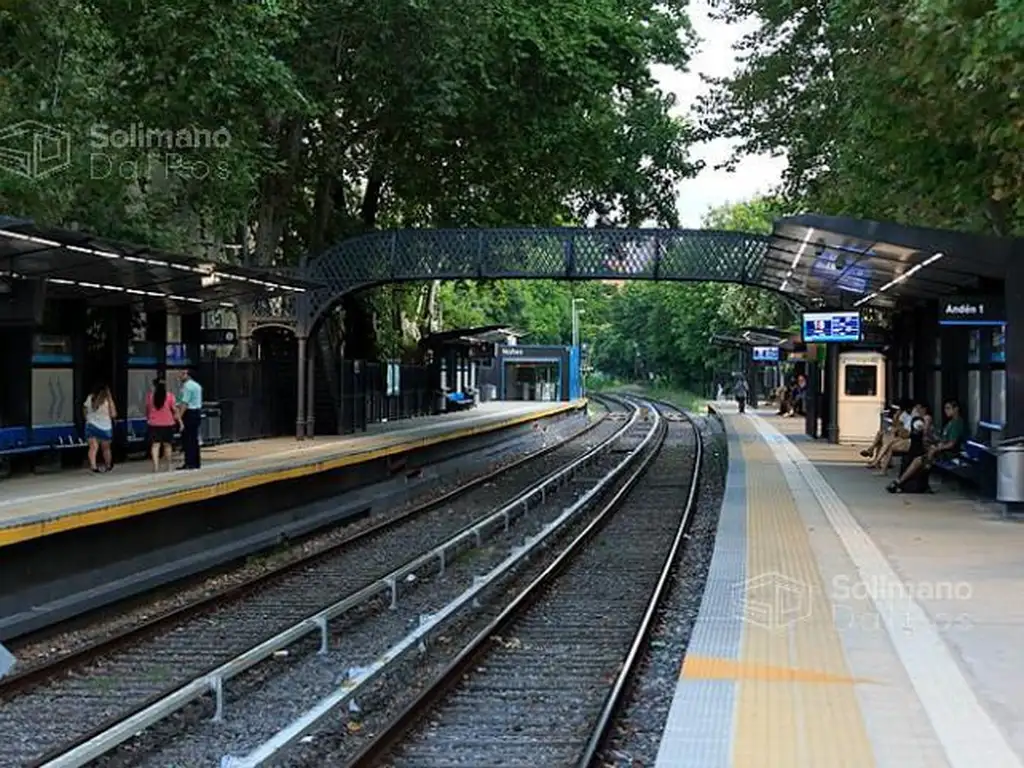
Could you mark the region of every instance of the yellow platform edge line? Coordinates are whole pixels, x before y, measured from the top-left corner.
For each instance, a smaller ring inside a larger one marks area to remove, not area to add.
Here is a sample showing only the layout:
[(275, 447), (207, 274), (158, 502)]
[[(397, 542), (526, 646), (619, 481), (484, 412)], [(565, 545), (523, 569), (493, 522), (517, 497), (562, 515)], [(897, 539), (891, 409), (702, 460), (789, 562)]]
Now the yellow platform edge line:
[(288, 468), (273, 469), (243, 477), (215, 481), (199, 487), (184, 489), (127, 502), (115, 503), (49, 520), (37, 521), (0, 530), (0, 547), (72, 530), (121, 520), (169, 508), (211, 499), (272, 483), (305, 477), (394, 455), (422, 449), (438, 444), (501, 430), (575, 410), (586, 410), (588, 399), (583, 399), (486, 425), (466, 428), (439, 435), (399, 442), (382, 448), (354, 453)]
[(747, 662), (734, 659), (687, 655), (682, 666), (680, 679), (715, 679), (728, 680), (751, 679), (774, 682), (869, 684), (876, 684), (876, 681), (810, 669), (769, 665), (761, 663)]

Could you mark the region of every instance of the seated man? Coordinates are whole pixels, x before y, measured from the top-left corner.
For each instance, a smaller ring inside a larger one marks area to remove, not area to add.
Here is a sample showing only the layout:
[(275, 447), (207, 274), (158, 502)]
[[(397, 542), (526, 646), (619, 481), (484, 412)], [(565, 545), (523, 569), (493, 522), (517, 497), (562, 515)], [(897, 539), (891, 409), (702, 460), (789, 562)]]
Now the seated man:
[(947, 421), (937, 442), (924, 448), (924, 453), (914, 458), (899, 478), (886, 488), (891, 493), (902, 493), (907, 492), (915, 479), (939, 461), (954, 457), (958, 454), (964, 438), (965, 430), (959, 404), (951, 399), (944, 404), (944, 411)]
[(792, 410), (792, 405), (789, 387), (782, 383), (776, 390), (776, 397), (778, 402), (779, 408), (777, 415), (782, 416), (787, 416)]
[[(914, 415), (914, 407), (910, 401), (902, 401), (895, 407), (891, 417), (891, 425), (887, 427), (883, 424), (877, 432), (872, 443), (868, 448), (861, 451), (860, 455), (869, 459), (868, 467), (877, 469), (882, 467), (880, 461), (884, 452), (894, 440), (904, 440), (909, 439), (911, 422)], [(904, 452), (907, 447), (903, 447), (899, 452)]]
[(792, 407), (789, 416), (806, 416), (808, 388), (806, 377), (801, 373), (797, 378), (797, 382), (792, 391), (791, 398)]

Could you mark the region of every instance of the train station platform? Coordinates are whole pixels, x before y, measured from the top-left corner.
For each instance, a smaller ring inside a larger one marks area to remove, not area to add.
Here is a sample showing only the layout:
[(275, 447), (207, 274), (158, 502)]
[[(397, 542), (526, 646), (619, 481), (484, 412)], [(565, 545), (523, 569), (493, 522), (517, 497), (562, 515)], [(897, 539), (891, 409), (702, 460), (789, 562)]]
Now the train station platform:
[(782, 768), (885, 767), (1017, 768), (1024, 763), (1024, 603), (1019, 598), (1024, 579), (1024, 527), (946, 487), (934, 495), (911, 496), (886, 494), (884, 480), (873, 475), (853, 448), (814, 442), (797, 433), (800, 423), (764, 414), (737, 415), (734, 404), (721, 405), (729, 436), (729, 473), (713, 558), (699, 614), (680, 673), (656, 763), (658, 768)]
[(32, 475), (0, 481), (0, 548), (57, 533), (122, 520), (157, 511), (208, 500), (279, 481), (292, 480), (426, 448), (435, 445), (517, 426), (580, 408), (584, 402), (489, 402), (469, 411), (371, 425), (365, 434), (340, 437), (322, 437), (298, 443), (293, 437), (225, 444), (203, 450), (203, 469), (154, 474), (148, 461), (119, 464), (109, 476), (71, 470), (51, 475)]

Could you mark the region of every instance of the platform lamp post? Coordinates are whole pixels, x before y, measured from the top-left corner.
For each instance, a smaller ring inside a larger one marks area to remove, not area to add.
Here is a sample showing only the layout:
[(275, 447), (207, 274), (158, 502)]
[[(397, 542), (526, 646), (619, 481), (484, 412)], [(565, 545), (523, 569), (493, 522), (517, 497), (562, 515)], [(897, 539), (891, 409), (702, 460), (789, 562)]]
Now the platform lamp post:
[(580, 316), (586, 314), (584, 310), (580, 309), (580, 305), (584, 304), (586, 300), (579, 298), (573, 298), (571, 304), (572, 326), (572, 344), (577, 353), (577, 361), (582, 390), (582, 353), (580, 347)]
[(586, 302), (580, 298), (572, 298), (572, 345), (579, 349), (580, 341), (580, 324), (579, 320), (580, 316), (584, 315), (586, 312), (578, 307)]

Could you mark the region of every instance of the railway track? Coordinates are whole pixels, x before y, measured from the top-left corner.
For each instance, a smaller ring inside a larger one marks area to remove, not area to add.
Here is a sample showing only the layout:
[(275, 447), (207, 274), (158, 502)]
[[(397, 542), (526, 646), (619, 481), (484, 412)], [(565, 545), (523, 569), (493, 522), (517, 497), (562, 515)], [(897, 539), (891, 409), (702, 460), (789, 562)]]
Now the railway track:
[(320, 639), (327, 643), (339, 628), (348, 628), (400, 599), (400, 593), (428, 580), (439, 562), (443, 573), (453, 559), (483, 545), (486, 536), (501, 535), (562, 485), (565, 478), (603, 460), (610, 447), (638, 419), (632, 407), (621, 409), (632, 413), (628, 420), (611, 418), (543, 453), (560, 466), (539, 482), (536, 454), (404, 515), (367, 530), (328, 550), (289, 565), (252, 583), (161, 618), (142, 629), (137, 628), (50, 667), (35, 670), (0, 687), (0, 727), (15, 737), (0, 745), (0, 763), (8, 765), (80, 766), (110, 751), (148, 725), (164, 720), (198, 699), (213, 699), (217, 716), (222, 714), (227, 682), (265, 660), (283, 658)]
[[(221, 588), (207, 589), (167, 608), (145, 611), (145, 597), (134, 597), (26, 635), (5, 641), (8, 648), (20, 658), (18, 671), (0, 681), (0, 702), (45, 680), (107, 652), (120, 643), (136, 641), (186, 617), (241, 597), (297, 569), (305, 567), (344, 548), (400, 525), (405, 521), (449, 503), (492, 483), (513, 484), (525, 478), (528, 483), (536, 476), (535, 463), (544, 458), (571, 460), (575, 446), (585, 446), (584, 439), (589, 436), (599, 437), (606, 418), (617, 419), (624, 415), (625, 405), (616, 399), (598, 396), (590, 398), (604, 410), (585, 427), (545, 447), (482, 474), (477, 474), (446, 491), (388, 513), (378, 514), (369, 520), (344, 520), (332, 527), (289, 542), (288, 550), (297, 550), (296, 556), (274, 551), (273, 558), (279, 562)], [(74, 632), (81, 626), (89, 630), (91, 624), (99, 625), (99, 639), (56, 651), (52, 647), (64, 631)], [(119, 608), (131, 610), (140, 607), (143, 618), (104, 632), (103, 621), (107, 616), (116, 616)], [(302, 552), (305, 541), (314, 541), (333, 531), (345, 531), (344, 535)], [(172, 593), (175, 585), (166, 585), (152, 591), (157, 607), (162, 603), (161, 598)], [(23, 650), (32, 659), (43, 646), (47, 649), (42, 663), (21, 660)], [(202, 584), (201, 575), (186, 580), (179, 588)], [(508, 478), (507, 473), (521, 473)]]
[(653, 446), (636, 481), (621, 489), (594, 520), (541, 575), (531, 582), (385, 730), (347, 764), (352, 768), (440, 768), (502, 766), (593, 766), (634, 667), (641, 659), (660, 599), (665, 591), (694, 507), (702, 455), (699, 434), (692, 424), (675, 416), (664, 403), (657, 406), (667, 416), (657, 446)]

